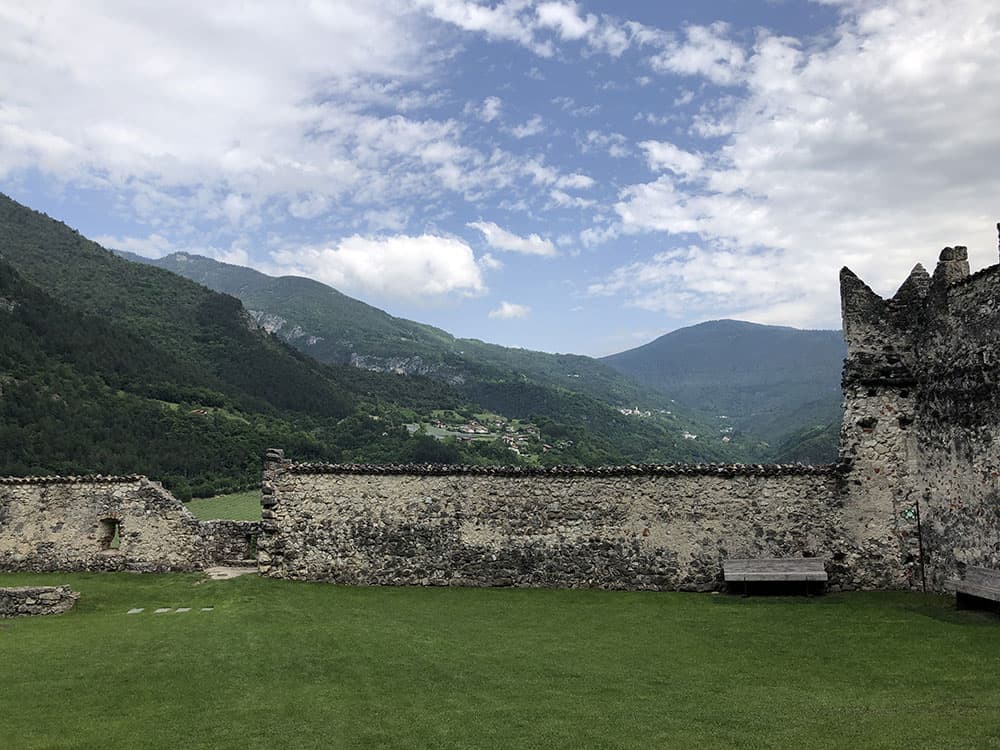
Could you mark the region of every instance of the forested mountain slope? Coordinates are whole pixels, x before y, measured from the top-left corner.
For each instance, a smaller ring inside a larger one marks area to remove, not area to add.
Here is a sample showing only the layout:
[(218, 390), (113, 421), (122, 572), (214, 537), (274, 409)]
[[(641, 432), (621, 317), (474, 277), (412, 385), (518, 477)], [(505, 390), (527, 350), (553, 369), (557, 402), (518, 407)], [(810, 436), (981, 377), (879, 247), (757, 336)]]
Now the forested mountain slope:
[[(840, 331), (805, 330), (720, 319), (677, 330), (637, 348), (603, 358), (604, 362), (626, 374), (673, 397), (690, 408), (699, 410), (705, 418), (725, 416), (737, 429), (755, 435), (788, 453), (793, 446), (787, 444), (795, 433), (839, 424), (841, 409), (840, 375), (846, 348)], [(825, 429), (824, 448), (813, 447), (811, 454), (836, 460), (836, 429)]]
[[(511, 368), (509, 377), (453, 385), (421, 376), (406, 377), (316, 361), (263, 330), (237, 300), (172, 273), (118, 257), (64, 225), (0, 195), (0, 474), (57, 473), (147, 473), (186, 498), (250, 485), (259, 479), (259, 458), (265, 446), (281, 445), (297, 458), (335, 461), (584, 464), (720, 460), (736, 457), (728, 446), (683, 439), (691, 423), (679, 418), (634, 419), (588, 393), (536, 382)], [(450, 437), (440, 440), (413, 428), (452, 415), (460, 419), (509, 419), (500, 407), (523, 420), (528, 444), (520, 454), (507, 449), (498, 433), (464, 443)]]
[[(478, 340), (457, 338), (438, 328), (395, 317), (316, 281), (298, 277), (275, 277), (189, 253), (177, 253), (155, 260), (119, 251), (122, 257), (172, 271), (217, 290), (237, 295), (256, 320), (295, 347), (326, 363), (350, 363), (361, 369), (426, 376), (449, 384), (472, 404), (511, 418), (531, 419), (549, 427), (553, 456), (570, 463), (592, 463), (596, 461), (638, 461), (754, 460), (760, 456), (752, 440), (723, 435), (711, 421), (701, 419), (666, 394), (642, 384), (594, 358), (569, 354), (554, 354), (488, 344)], [(650, 413), (649, 419), (621, 413), (622, 407)], [(572, 452), (558, 448), (568, 439), (575, 443)], [(589, 445), (598, 437), (604, 442), (599, 447)]]
[(236, 296), (260, 323), (300, 350), (325, 363), (354, 364), (364, 369), (428, 375), (463, 388), (475, 399), (480, 395), (491, 399), (500, 411), (524, 411), (525, 392), (510, 384), (529, 382), (533, 385), (586, 395), (615, 406), (641, 406), (646, 409), (671, 408), (669, 398), (655, 389), (648, 388), (594, 358), (569, 354), (555, 354), (500, 346), (473, 339), (457, 338), (438, 328), (394, 316), (311, 279), (291, 276), (274, 277), (246, 268), (187, 253), (175, 253), (159, 259), (148, 259), (121, 251), (122, 257), (172, 271), (218, 291)]
[[(513, 416), (536, 411), (543, 403), (562, 420), (580, 409), (564, 397), (567, 390), (616, 405), (668, 411), (687, 417), (690, 431), (703, 440), (730, 436), (730, 453), (740, 460), (835, 460), (840, 411), (839, 376), (845, 347), (839, 331), (809, 331), (732, 321), (714, 321), (675, 331), (644, 346), (602, 359), (507, 348), (452, 336), (443, 330), (393, 316), (317, 282), (299, 277), (272, 277), (253, 270), (182, 252), (153, 260), (122, 253), (133, 260), (166, 268), (217, 290), (237, 295), (256, 318), (296, 347), (323, 361), (349, 363), (365, 368), (424, 374), (452, 383), (471, 399)], [(808, 434), (809, 446), (797, 452), (796, 440)]]

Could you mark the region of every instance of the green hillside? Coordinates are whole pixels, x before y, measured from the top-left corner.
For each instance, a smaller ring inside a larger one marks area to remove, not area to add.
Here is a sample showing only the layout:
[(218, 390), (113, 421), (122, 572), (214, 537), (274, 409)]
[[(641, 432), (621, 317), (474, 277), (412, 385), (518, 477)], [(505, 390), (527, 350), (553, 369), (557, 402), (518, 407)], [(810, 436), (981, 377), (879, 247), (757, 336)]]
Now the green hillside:
[(809, 434), (810, 448), (802, 454), (817, 460), (836, 461), (837, 429), (828, 429), (832, 423), (838, 426), (841, 413), (840, 373), (846, 350), (840, 331), (811, 331), (721, 319), (674, 331), (638, 348), (603, 358), (605, 363), (699, 412), (704, 419), (722, 419), (739, 431), (771, 444), (768, 457), (795, 456), (794, 443)]
[[(312, 280), (295, 277), (272, 277), (253, 270), (181, 252), (154, 261), (125, 253), (132, 260), (168, 269), (217, 290), (238, 296), (255, 317), (292, 345), (326, 363), (353, 363), (359, 367), (426, 375), (450, 383), (471, 401), (512, 417), (542, 414), (562, 422), (578, 422), (587, 409), (580, 399), (581, 395), (618, 407), (634, 407), (660, 414), (670, 411), (683, 432), (698, 435), (699, 449), (671, 437), (670, 454), (684, 458), (697, 456), (707, 441), (737, 460), (752, 461), (797, 456), (828, 462), (836, 459), (836, 430), (821, 429), (840, 420), (839, 376), (845, 344), (837, 331), (807, 331), (732, 321), (714, 321), (676, 331), (638, 348), (599, 360), (575, 355), (552, 354), (496, 346), (476, 340), (455, 338), (443, 330), (393, 316)], [(796, 453), (795, 441), (808, 435), (809, 448)], [(630, 425), (614, 425), (617, 442)], [(608, 413), (607, 417), (617, 422), (621, 415)]]
[[(554, 354), (488, 344), (478, 340), (457, 338), (438, 328), (396, 317), (318, 282), (300, 277), (272, 277), (253, 270), (186, 253), (176, 253), (156, 260), (121, 252), (122, 257), (171, 271), (220, 292), (238, 297), (254, 317), (284, 340), (318, 360), (333, 364), (357, 363), (358, 367), (432, 376), (460, 387), (469, 384), (468, 393), (480, 392), (483, 382), (498, 384), (528, 381), (537, 385), (589, 396), (611, 405), (676, 410), (669, 398), (655, 389), (648, 388), (594, 358), (569, 354)], [(503, 412), (520, 410), (519, 394), (513, 392), (507, 401), (494, 401), (494, 407)], [(494, 398), (505, 399), (502, 387)]]
[[(0, 474), (89, 473), (146, 473), (182, 497), (207, 496), (248, 487), (258, 480), (260, 455), (267, 446), (284, 446), (295, 458), (346, 462), (531, 463), (545, 465), (731, 460), (739, 455), (737, 447), (683, 438), (694, 422), (662, 413), (643, 420), (621, 414), (616, 406), (581, 391), (528, 379), (513, 359), (506, 369), (490, 366), (491, 378), (454, 383), (416, 375), (408, 377), (316, 361), (261, 328), (239, 301), (165, 270), (128, 262), (62, 224), (0, 195)], [(443, 420), (452, 425), (489, 424), (488, 434), (432, 436), (427, 429)]]
[[(472, 339), (457, 338), (440, 329), (396, 317), (317, 282), (299, 277), (272, 277), (253, 270), (182, 252), (153, 260), (120, 251), (125, 258), (172, 271), (218, 291), (236, 295), (255, 318), (291, 345), (322, 361), (335, 364), (353, 363), (359, 368), (426, 376), (450, 385), (470, 403), (508, 418), (530, 419), (546, 427), (547, 452), (542, 463), (595, 463), (752, 460), (760, 454), (755, 442), (733, 434), (726, 442), (714, 422), (697, 416), (666, 394), (644, 385), (596, 359), (579, 355), (547, 353), (499, 346)], [(651, 413), (646, 419), (620, 413), (622, 407)]]

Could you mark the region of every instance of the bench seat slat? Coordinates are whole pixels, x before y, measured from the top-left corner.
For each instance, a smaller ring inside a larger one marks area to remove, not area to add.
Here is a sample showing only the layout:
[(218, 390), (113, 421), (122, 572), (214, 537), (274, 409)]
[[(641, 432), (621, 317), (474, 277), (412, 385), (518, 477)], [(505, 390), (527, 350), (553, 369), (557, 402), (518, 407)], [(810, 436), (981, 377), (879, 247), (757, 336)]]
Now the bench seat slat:
[(968, 581), (957, 581), (955, 592), (969, 595), (996, 601), (1000, 601), (1000, 585), (983, 585)]
[(819, 572), (807, 571), (801, 572), (742, 572), (731, 574), (726, 572), (725, 577), (725, 581), (743, 581), (747, 582), (762, 581), (828, 581), (828, 574), (824, 571)]
[(732, 559), (723, 561), (724, 580), (729, 581), (753, 582), (758, 581), (828, 581), (828, 576), (825, 569), (825, 561), (821, 558), (750, 558), (746, 559)]
[(976, 566), (970, 566), (966, 571), (964, 582), (983, 586), (987, 586), (1000, 589), (1000, 570), (992, 570), (987, 568)]

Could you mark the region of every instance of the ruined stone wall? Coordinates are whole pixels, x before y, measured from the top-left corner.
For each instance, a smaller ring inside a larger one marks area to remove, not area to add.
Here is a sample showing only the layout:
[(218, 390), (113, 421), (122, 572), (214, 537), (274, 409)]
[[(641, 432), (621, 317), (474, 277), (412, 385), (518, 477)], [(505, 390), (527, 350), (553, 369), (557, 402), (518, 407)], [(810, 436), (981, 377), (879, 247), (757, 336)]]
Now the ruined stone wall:
[(248, 533), (256, 533), (257, 525), (234, 522), (199, 522), (185, 506), (157, 483), (140, 476), (100, 477), (56, 477), (0, 478), (0, 570), (17, 571), (73, 570), (146, 572), (196, 569), (229, 560), (236, 549), (242, 558)]
[(71, 590), (69, 586), (35, 586), (31, 587), (0, 587), (0, 618), (60, 614), (65, 612), (72, 608), (79, 597), (78, 593)]
[(887, 570), (896, 569), (895, 585), (940, 590), (967, 565), (1000, 566), (1000, 337), (1000, 267), (993, 266), (970, 277), (966, 249), (946, 247), (932, 277), (918, 264), (893, 299), (883, 300), (846, 269), (842, 273), (842, 298), (848, 354), (844, 372), (845, 414), (840, 455), (849, 465), (844, 508), (879, 508), (875, 515), (883, 518)]
[(864, 544), (866, 517), (860, 529), (849, 529), (842, 509), (842, 477), (837, 466), (703, 466), (546, 470), (501, 470), (472, 467), (347, 467), (289, 464), (272, 452), (265, 475), (264, 506), (259, 562), (261, 572), (269, 576), (363, 584), (582, 587), (625, 589), (706, 590), (722, 586), (721, 560), (731, 557), (827, 557), (832, 587), (871, 588), (881, 585), (882, 570), (870, 571)]
[(257, 542), (260, 532), (260, 522), (221, 520), (213, 520), (200, 523), (203, 542), (204, 555), (206, 564), (236, 564), (256, 561)]
[(948, 580), (962, 573), (968, 564), (1000, 568), (1000, 267), (993, 266), (967, 279), (961, 276), (940, 293), (929, 298), (927, 323), (918, 349), (923, 370), (918, 392), (914, 429), (920, 454), (911, 482), (920, 500), (927, 578), (938, 589)]

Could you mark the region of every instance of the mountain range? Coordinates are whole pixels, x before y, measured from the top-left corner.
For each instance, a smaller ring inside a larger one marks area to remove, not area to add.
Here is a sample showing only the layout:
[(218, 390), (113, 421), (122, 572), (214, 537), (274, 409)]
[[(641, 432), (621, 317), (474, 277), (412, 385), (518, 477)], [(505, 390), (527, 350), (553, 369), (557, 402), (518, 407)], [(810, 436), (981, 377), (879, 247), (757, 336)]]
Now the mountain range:
[[(819, 461), (831, 458), (822, 420), (830, 412), (804, 383), (788, 377), (762, 412), (749, 412), (761, 399), (721, 393), (728, 387), (766, 389), (766, 373), (748, 380), (732, 376), (736, 370), (690, 360), (675, 387), (629, 351), (604, 360), (507, 348), (452, 336), (443, 330), (395, 317), (316, 282), (296, 277), (277, 278), (187, 253), (152, 261), (110, 252), (65, 225), (0, 195), (0, 474), (142, 472), (161, 480), (181, 497), (212, 494), (254, 483), (262, 448), (281, 444), (296, 458), (336, 461), (509, 463), (542, 465), (762, 460), (783, 444), (793, 461), (795, 447), (812, 443)], [(781, 414), (809, 415), (781, 434)], [(661, 342), (678, 340), (676, 332), (649, 345), (649, 355), (663, 356)], [(778, 328), (793, 351), (798, 332)], [(707, 324), (702, 333), (716, 335), (720, 324)], [(795, 396), (782, 406), (780, 392)], [(753, 332), (767, 338), (769, 326)]]
[[(154, 260), (123, 252), (125, 257), (172, 271), (218, 291), (237, 296), (260, 323), (302, 351), (324, 362), (348, 364), (377, 371), (425, 375), (476, 391), (475, 383), (515, 375), (567, 386), (607, 402), (641, 409), (666, 409), (686, 413), (700, 431), (741, 436), (741, 460), (835, 461), (841, 411), (840, 372), (846, 350), (841, 331), (796, 329), (730, 320), (711, 321), (674, 331), (640, 347), (597, 360), (575, 355), (557, 355), (503, 347), (468, 339), (458, 339), (440, 329), (392, 316), (314, 280), (291, 276), (277, 277), (188, 253), (176, 253)], [(490, 401), (500, 412), (517, 413), (517, 404)], [(615, 378), (607, 366), (629, 378)], [(481, 385), (477, 395), (486, 397)]]

